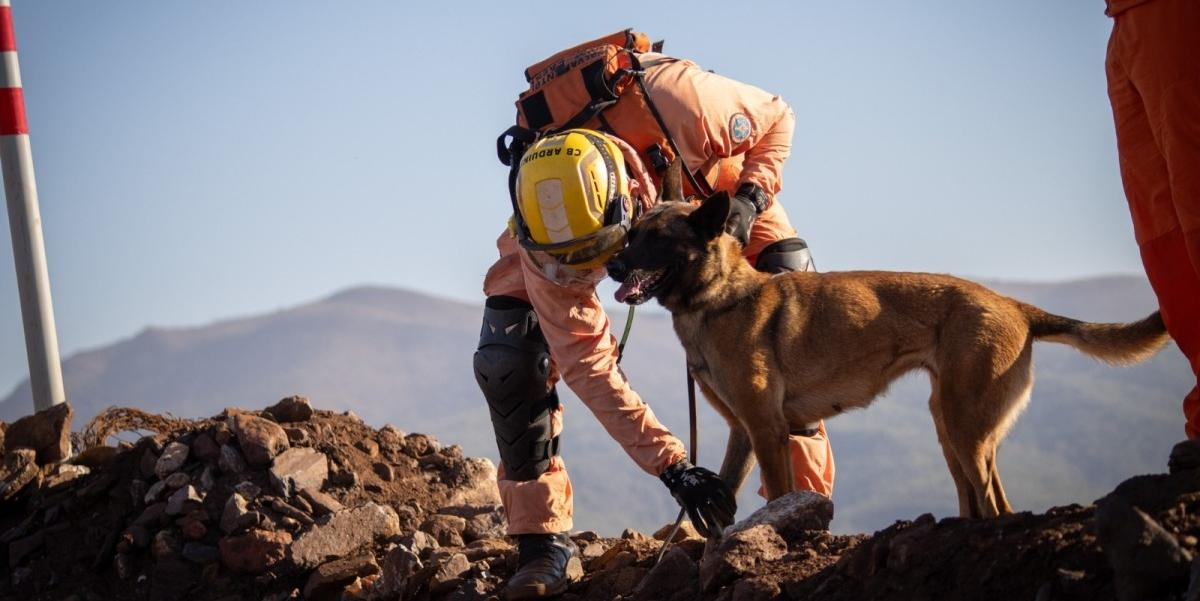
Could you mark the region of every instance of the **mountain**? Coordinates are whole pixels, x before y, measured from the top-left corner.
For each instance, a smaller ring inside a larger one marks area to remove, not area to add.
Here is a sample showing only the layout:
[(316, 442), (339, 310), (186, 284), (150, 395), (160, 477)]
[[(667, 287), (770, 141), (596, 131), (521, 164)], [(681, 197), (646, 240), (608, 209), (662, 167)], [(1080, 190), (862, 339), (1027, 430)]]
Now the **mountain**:
[[(64, 363), (65, 384), (81, 424), (105, 406), (122, 405), (186, 417), (209, 416), (228, 406), (259, 406), (291, 394), (306, 394), (324, 408), (353, 411), (375, 427), (391, 422), (404, 430), (432, 433), (447, 443), (461, 444), (468, 455), (496, 457), (486, 409), (469, 366), (478, 335), (481, 306), (395, 289), (363, 286), (284, 311), (187, 328), (150, 328), (112, 345), (72, 355)], [(1019, 510), (1038, 510), (1073, 502), (1088, 503), (1133, 473), (1160, 471), (1171, 443), (1183, 437), (1180, 400), (1193, 381), (1185, 360), (1173, 346), (1141, 366), (1119, 369), (1105, 366), (1060, 345), (1039, 344), (1034, 352), (1038, 371), (1031, 404), (1002, 447), (999, 461), (1011, 503)], [(835, 532), (869, 531), (927, 511), (943, 517), (957, 513), (955, 495), (925, 406), (929, 383), (916, 373), (900, 381), (868, 410), (842, 415), (828, 423), (837, 465)], [(576, 490), (576, 527), (608, 533), (619, 524), (651, 531), (674, 518), (677, 509), (660, 482), (637, 469), (569, 391), (559, 386), (567, 412), (562, 448)], [(638, 391), (672, 430), (684, 437), (688, 430), (683, 356), (665, 313), (639, 310), (623, 366)], [(1108, 277), (1061, 283), (992, 283), (993, 288), (1057, 313), (1097, 321), (1127, 321), (1145, 316), (1156, 304), (1144, 278)], [(701, 401), (700, 463), (717, 468), (724, 445), (723, 422)], [(30, 392), (26, 381), (0, 403), (0, 418), (8, 422), (30, 411)], [(759, 505), (751, 483), (740, 497), (743, 517)], [(624, 310), (612, 310), (614, 329), (623, 326)]]

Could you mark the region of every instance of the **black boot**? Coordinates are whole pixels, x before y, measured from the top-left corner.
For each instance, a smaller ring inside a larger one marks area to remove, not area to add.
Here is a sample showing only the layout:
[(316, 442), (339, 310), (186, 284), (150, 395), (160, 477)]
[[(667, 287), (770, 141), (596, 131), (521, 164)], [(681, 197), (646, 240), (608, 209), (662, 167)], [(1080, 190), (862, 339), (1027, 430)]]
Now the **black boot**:
[(509, 581), (504, 591), (504, 598), (508, 601), (544, 598), (562, 594), (570, 583), (566, 571), (569, 560), (577, 554), (577, 547), (565, 532), (556, 534), (526, 534), (517, 536), (519, 555), (518, 570)]

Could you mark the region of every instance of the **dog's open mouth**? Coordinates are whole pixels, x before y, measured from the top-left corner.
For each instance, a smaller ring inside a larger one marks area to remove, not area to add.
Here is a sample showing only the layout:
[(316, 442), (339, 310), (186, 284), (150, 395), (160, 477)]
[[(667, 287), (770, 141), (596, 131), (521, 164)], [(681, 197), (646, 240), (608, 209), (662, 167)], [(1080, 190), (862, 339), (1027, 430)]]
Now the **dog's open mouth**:
[(614, 294), (615, 299), (619, 302), (631, 305), (639, 305), (652, 298), (666, 279), (669, 269), (661, 269), (656, 271), (636, 270), (632, 271)]

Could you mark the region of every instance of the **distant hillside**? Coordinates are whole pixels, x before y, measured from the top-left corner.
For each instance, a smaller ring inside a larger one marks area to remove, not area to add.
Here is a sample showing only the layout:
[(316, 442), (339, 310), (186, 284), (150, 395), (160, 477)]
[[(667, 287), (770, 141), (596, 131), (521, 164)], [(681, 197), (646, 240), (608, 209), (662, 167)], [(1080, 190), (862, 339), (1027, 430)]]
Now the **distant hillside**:
[[(82, 421), (108, 405), (126, 405), (183, 416), (207, 416), (231, 405), (256, 406), (293, 393), (307, 394), (324, 408), (350, 409), (375, 426), (390, 422), (405, 430), (430, 432), (447, 441), (462, 444), (469, 455), (496, 456), (486, 409), (471, 373), (470, 363), (478, 334), (481, 307), (391, 288), (356, 288), (293, 309), (192, 328), (151, 328), (125, 340), (67, 358), (64, 368), (67, 390)], [(1091, 501), (1130, 474), (1161, 470), (1170, 445), (1183, 434), (1179, 403), (1191, 380), (1189, 370), (1177, 350), (1171, 347), (1146, 365), (1121, 370), (1104, 366), (1057, 345), (1041, 344), (1034, 353), (1039, 370), (1032, 403), (1002, 449), (1000, 463), (1011, 502), (1019, 509), (1042, 510), (1054, 504)], [(835, 531), (868, 531), (929, 510), (942, 517), (957, 512), (953, 490), (925, 406), (929, 384), (916, 374), (899, 383), (870, 410), (838, 417), (829, 424), (837, 465)], [(674, 503), (658, 481), (641, 473), (573, 396), (563, 389), (568, 418), (562, 447), (575, 484), (577, 527), (610, 532), (616, 523), (650, 530), (674, 518)], [(639, 312), (623, 366), (636, 388), (674, 431), (686, 437), (687, 424), (682, 353), (664, 314)], [(1140, 319), (1154, 308), (1153, 296), (1142, 278), (1110, 277), (1055, 284), (997, 283), (993, 287), (1051, 311), (1081, 318), (1107, 321)], [(725, 427), (707, 406), (702, 407), (701, 463), (716, 468), (724, 446)], [(0, 419), (12, 421), (31, 407), (28, 384), (23, 382), (0, 405)], [(742, 496), (742, 516), (758, 504), (748, 489)], [(612, 312), (616, 328), (623, 325), (624, 310)]]

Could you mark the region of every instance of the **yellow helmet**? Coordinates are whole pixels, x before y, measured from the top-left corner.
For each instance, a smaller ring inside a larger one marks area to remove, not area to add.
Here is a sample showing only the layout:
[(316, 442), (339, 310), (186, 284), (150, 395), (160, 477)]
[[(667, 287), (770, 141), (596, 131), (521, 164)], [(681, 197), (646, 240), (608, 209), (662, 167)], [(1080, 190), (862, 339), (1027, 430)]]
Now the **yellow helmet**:
[(601, 265), (623, 246), (632, 218), (633, 204), (630, 199), (629, 181), (620, 149), (605, 134), (585, 129), (573, 129), (538, 139), (521, 157), (515, 185), (517, 229), (521, 244), (529, 250), (548, 253), (557, 261), (575, 268), (584, 269)]

